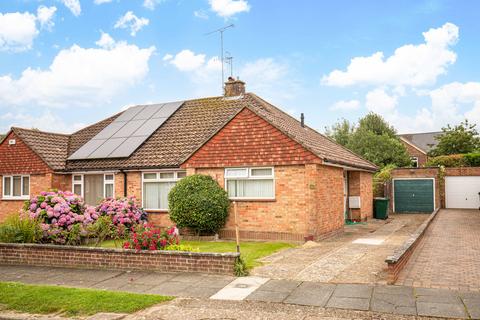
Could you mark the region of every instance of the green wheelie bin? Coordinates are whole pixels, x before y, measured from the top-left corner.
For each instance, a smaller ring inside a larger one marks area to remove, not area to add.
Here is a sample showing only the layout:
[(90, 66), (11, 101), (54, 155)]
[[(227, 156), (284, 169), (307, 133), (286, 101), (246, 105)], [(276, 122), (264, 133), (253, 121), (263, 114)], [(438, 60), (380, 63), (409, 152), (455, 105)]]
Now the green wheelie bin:
[(374, 217), (377, 219), (384, 219), (384, 220), (388, 218), (389, 198), (382, 198), (376, 197), (378, 198), (374, 198)]

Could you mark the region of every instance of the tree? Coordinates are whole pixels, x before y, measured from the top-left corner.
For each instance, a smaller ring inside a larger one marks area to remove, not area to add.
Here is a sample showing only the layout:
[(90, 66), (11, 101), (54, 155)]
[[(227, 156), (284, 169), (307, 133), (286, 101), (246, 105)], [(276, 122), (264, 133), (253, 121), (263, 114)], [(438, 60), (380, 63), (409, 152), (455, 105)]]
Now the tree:
[(443, 133), (435, 138), (439, 143), (429, 152), (429, 156), (436, 156), (456, 154), (463, 154), (477, 151), (480, 147), (480, 140), (479, 135), (476, 129), (476, 124), (471, 124), (466, 120), (453, 127), (449, 125), (441, 129)]
[(370, 113), (359, 120), (358, 126), (353, 125), (346, 120), (340, 122), (331, 127), (327, 134), (337, 142), (370, 161), (381, 167), (392, 164), (399, 167), (411, 165), (411, 160), (405, 147), (400, 141), (396, 135), (396, 130), (385, 121), (381, 116), (374, 113)]
[(350, 138), (354, 131), (354, 125), (349, 122), (348, 120), (344, 119), (341, 120), (341, 121), (335, 124), (330, 128), (326, 128), (326, 133), (329, 137), (333, 138), (336, 142), (344, 146), (348, 144)]

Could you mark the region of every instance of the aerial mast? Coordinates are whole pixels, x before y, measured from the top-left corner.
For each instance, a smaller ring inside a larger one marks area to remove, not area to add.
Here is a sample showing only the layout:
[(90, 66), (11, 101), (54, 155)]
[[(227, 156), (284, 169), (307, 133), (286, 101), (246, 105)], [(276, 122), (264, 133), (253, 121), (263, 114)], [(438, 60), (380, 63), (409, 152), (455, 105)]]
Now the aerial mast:
[(220, 39), (221, 53), (220, 58), (221, 56), (221, 71), (222, 75), (221, 79), (222, 83), (221, 82), (222, 89), (223, 91), (225, 81), (224, 80), (224, 40), (223, 34), (227, 29), (235, 27), (234, 26), (234, 24), (229, 24), (231, 25), (228, 25), (218, 29), (205, 34), (206, 35), (214, 34), (215, 33), (219, 33), (220, 35)]

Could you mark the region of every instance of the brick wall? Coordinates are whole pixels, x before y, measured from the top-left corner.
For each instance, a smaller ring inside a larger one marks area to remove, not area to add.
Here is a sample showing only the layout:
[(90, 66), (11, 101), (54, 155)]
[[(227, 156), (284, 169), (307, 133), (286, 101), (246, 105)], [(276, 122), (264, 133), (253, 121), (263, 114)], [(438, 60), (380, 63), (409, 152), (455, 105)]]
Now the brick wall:
[(320, 159), (274, 127), (266, 121), (248, 109), (244, 109), (231, 121), (202, 147), (187, 160), (182, 166), (186, 168), (213, 168), (239, 166), (281, 165), (296, 164), (301, 164), (315, 162), (320, 163)]
[(424, 153), (420, 151), (419, 150), (408, 143), (407, 143), (401, 139), (399, 140), (403, 143), (407, 150), (408, 154), (412, 157), (417, 157), (418, 159), (418, 165), (419, 167), (423, 167), (426, 163), (428, 160), (428, 156)]
[(82, 247), (49, 245), (25, 244), (10, 244), (0, 243), (0, 264), (13, 265), (30, 265), (39, 266), (92, 268), (130, 270), (174, 272), (196, 272), (233, 275), (235, 259), (239, 257), (237, 253), (207, 253), (164, 251), (146, 251), (136, 252), (132, 250)]
[(335, 233), (339, 230), (343, 230), (344, 220), (344, 177), (342, 168), (326, 166), (318, 166), (317, 169), (318, 174), (317, 179), (317, 195), (316, 199), (317, 203), (317, 218), (318, 224), (317, 237), (322, 238), (331, 234)]

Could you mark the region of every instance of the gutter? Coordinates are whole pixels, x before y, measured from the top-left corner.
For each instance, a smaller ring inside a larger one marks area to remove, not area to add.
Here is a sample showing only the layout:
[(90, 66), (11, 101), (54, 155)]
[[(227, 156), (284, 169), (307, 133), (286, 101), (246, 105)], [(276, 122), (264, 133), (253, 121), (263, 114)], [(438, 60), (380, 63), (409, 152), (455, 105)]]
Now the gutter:
[(323, 158), (323, 164), (326, 165), (338, 167), (360, 171), (374, 172), (378, 171), (378, 168), (367, 167), (361, 166), (351, 166), (350, 164), (340, 161), (332, 160), (327, 158)]

